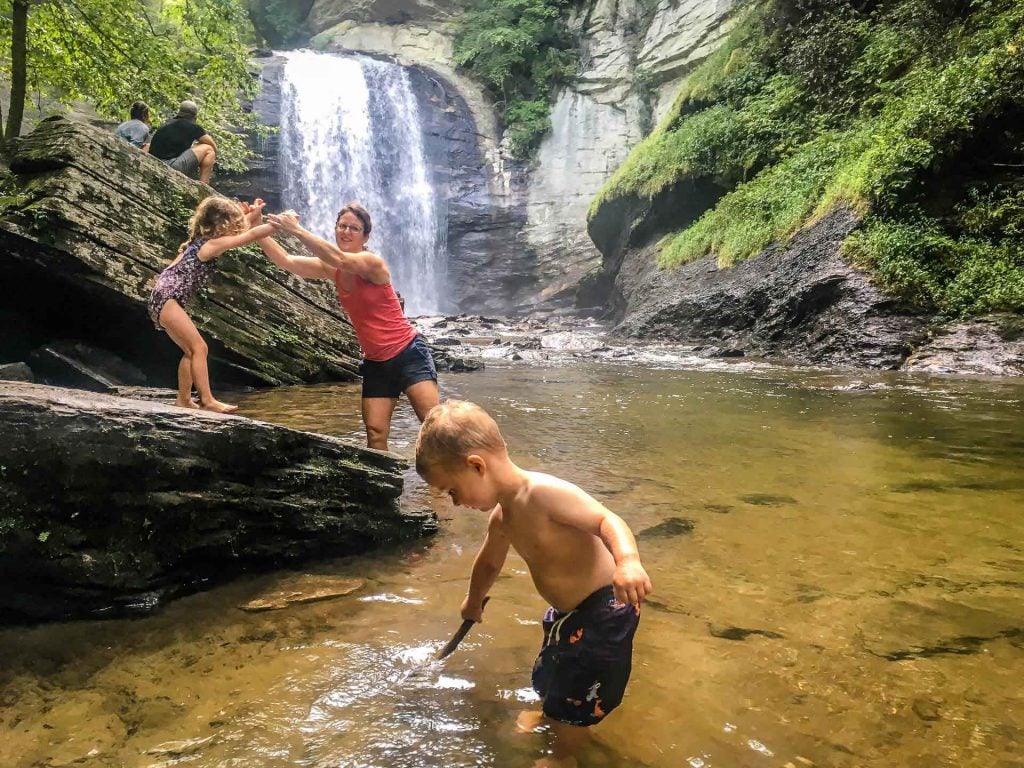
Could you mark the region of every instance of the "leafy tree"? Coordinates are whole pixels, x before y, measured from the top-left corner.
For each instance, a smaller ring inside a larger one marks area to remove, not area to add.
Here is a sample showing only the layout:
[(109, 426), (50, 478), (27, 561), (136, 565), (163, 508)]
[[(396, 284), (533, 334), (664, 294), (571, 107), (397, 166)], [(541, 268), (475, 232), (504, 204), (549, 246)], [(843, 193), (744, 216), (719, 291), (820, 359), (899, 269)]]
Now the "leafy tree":
[(255, 95), (256, 83), (249, 72), (247, 39), (251, 36), (251, 27), (242, 0), (0, 0), (0, 74), (10, 78), (12, 99), (4, 140), (20, 135), (23, 105), (30, 92), (39, 99), (66, 105), (79, 101), (90, 103), (101, 115), (114, 119), (123, 118), (130, 103), (138, 98), (149, 103), (155, 116), (171, 113), (182, 99), (191, 98), (201, 105), (200, 123), (218, 140), (220, 166), (240, 170), (247, 153), (239, 130), (258, 130), (255, 119), (243, 110), (241, 99)]
[(550, 126), (549, 103), (553, 89), (574, 74), (577, 60), (574, 42), (565, 23), (565, 16), (572, 0), (469, 0), (469, 7), (461, 19), (454, 49), (456, 62), (482, 81), (494, 97), (505, 122), (513, 154), (523, 158), (530, 153)]

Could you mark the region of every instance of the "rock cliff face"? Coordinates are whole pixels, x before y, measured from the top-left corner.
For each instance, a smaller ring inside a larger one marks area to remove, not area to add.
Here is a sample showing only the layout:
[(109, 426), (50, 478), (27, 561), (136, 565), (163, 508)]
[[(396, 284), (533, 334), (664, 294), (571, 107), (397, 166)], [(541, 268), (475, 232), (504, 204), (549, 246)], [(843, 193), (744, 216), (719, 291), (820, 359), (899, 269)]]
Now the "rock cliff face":
[[(17, 175), (17, 187), (0, 216), (0, 284), (17, 287), (8, 291), (0, 317), (12, 332), (0, 338), (0, 359), (25, 360), (26, 346), (64, 340), (85, 342), (130, 360), (148, 376), (150, 383), (173, 384), (180, 351), (148, 319), (146, 307), (153, 278), (172, 258), (186, 235), (186, 223), (198, 202), (213, 190), (185, 177), (105, 131), (56, 117), (43, 122), (33, 133), (20, 140), (10, 169)], [(212, 376), (219, 383), (273, 384), (356, 378), (359, 347), (326, 282), (301, 281), (279, 270), (257, 252), (235, 250), (218, 259), (217, 272), (207, 293), (196, 298), (188, 311), (210, 344)]]
[(572, 304), (582, 275), (601, 266), (601, 255), (586, 232), (586, 212), (595, 194), (670, 104), (683, 77), (715, 49), (731, 26), (731, 0), (662, 0), (655, 6), (640, 0), (597, 0), (585, 4), (573, 23), (581, 43), (581, 71), (571, 86), (562, 92), (552, 110), (552, 131), (541, 145), (536, 165), (529, 174), (525, 241), (537, 256), (536, 277), (540, 294), (558, 305)]
[(7, 436), (0, 444), (0, 580), (0, 622), (98, 616), (149, 609), (168, 597), (228, 579), (240, 571), (362, 551), (437, 530), (432, 514), (404, 513), (399, 505), (405, 463), (396, 456), (359, 447), (350, 442), (235, 417), (188, 411), (161, 404), (30, 384), (0, 382), (0, 430)]
[[(424, 84), (420, 106), (429, 126), (426, 141), (434, 161), (436, 180), (449, 199), (447, 223), (453, 298), (460, 310), (483, 313), (516, 313), (539, 307), (552, 309), (572, 306), (581, 277), (599, 266), (601, 258), (586, 232), (586, 211), (592, 197), (670, 102), (682, 77), (711, 52), (729, 27), (730, 0), (664, 0), (654, 7), (639, 0), (598, 0), (584, 5), (572, 23), (582, 46), (582, 67), (574, 84), (560, 95), (552, 111), (552, 130), (529, 169), (503, 154), (495, 112), (478, 84), (465, 78), (453, 64), (451, 31), (445, 23), (458, 8), (452, 0), (406, 3), (372, 1), (356, 5), (317, 0), (304, 20), (315, 48), (330, 52), (357, 52), (386, 57), (414, 69), (413, 78)], [(254, 107), (271, 126), (277, 122), (275, 64), (264, 68), (264, 94)], [(264, 172), (275, 164), (272, 140), (262, 148), (266, 154), (255, 166), (256, 181), (269, 191), (277, 188)]]
[[(450, 0), (410, 3), (370, 2), (354, 7), (317, 0), (306, 21), (316, 46), (324, 50), (359, 51), (385, 56), (414, 68), (423, 91), (435, 180), (447, 193), (451, 278), (457, 307), (474, 313), (513, 314), (534, 309), (585, 309), (615, 320), (625, 335), (718, 344), (746, 352), (821, 364), (898, 368), (928, 335), (930, 319), (910, 314), (841, 258), (838, 245), (856, 223), (848, 212), (837, 211), (784, 247), (773, 247), (745, 264), (722, 270), (709, 258), (669, 272), (656, 268), (658, 237), (692, 222), (725, 192), (711, 178), (680, 185), (655, 199), (617, 199), (605, 204), (587, 228), (586, 214), (593, 197), (634, 147), (666, 113), (687, 75), (720, 45), (739, 17), (736, 0), (594, 0), (579, 5), (571, 23), (580, 46), (581, 65), (575, 81), (558, 96), (551, 113), (552, 127), (530, 167), (522, 169), (503, 155), (494, 113), (478, 86), (462, 77), (453, 64), (449, 20), (454, 8)], [(1013, 372), (1021, 365), (1019, 350), (988, 325), (935, 330), (929, 348), (911, 358), (911, 368), (937, 370), (960, 366), (987, 372)], [(967, 363), (963, 346), (969, 339), (991, 341), (997, 351)]]
[(838, 253), (842, 242), (858, 222), (848, 211), (838, 211), (799, 235), (788, 246), (772, 248), (731, 268), (721, 269), (711, 256), (669, 271), (656, 267), (657, 248), (652, 246), (628, 250), (616, 277), (616, 289), (625, 302), (625, 316), (618, 329), (629, 336), (714, 344), (739, 351), (803, 363), (897, 369), (925, 333), (926, 318), (906, 314), (902, 307), (871, 284), (866, 275), (848, 264)]

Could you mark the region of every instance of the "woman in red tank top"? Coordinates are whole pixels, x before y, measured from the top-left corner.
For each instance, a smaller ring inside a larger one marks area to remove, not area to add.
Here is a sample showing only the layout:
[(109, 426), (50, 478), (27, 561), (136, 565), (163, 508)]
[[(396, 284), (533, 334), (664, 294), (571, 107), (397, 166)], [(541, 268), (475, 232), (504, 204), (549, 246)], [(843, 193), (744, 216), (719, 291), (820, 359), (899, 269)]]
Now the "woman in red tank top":
[[(265, 255), (278, 266), (300, 277), (330, 280), (335, 283), (339, 301), (348, 314), (363, 351), (362, 374), (362, 414), (369, 447), (387, 451), (392, 416), (401, 393), (405, 393), (421, 422), (439, 401), (437, 376), (431, 354), (425, 342), (405, 316), (391, 281), (390, 272), (383, 258), (364, 249), (373, 225), (369, 213), (357, 203), (348, 203), (339, 212), (335, 227), (335, 245), (303, 229), (294, 211), (268, 215), (269, 221), (296, 235), (315, 257), (292, 256), (270, 237), (258, 241)], [(249, 220), (259, 223), (262, 215), (263, 200), (257, 200), (246, 209)]]

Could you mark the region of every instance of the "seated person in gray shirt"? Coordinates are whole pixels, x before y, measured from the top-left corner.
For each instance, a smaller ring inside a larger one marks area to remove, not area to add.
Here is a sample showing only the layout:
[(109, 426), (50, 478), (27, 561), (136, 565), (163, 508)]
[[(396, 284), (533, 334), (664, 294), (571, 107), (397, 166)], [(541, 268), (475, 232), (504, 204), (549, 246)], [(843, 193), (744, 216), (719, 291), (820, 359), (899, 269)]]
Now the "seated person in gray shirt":
[(149, 149), (149, 153), (185, 175), (208, 184), (216, 157), (216, 144), (204, 128), (196, 123), (198, 107), (193, 101), (186, 100), (181, 103), (178, 113), (174, 118), (160, 125), (152, 137)]
[(138, 148), (147, 151), (151, 135), (149, 106), (143, 101), (135, 101), (130, 108), (130, 119), (120, 124), (115, 131), (115, 135), (127, 141)]

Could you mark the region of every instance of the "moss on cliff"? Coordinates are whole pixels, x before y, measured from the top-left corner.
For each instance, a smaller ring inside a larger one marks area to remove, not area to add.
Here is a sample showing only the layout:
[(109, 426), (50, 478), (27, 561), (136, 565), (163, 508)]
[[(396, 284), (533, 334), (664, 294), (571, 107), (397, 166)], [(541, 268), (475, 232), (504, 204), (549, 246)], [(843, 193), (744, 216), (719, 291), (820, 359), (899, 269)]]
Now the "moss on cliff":
[(713, 252), (724, 265), (747, 258), (839, 207), (851, 207), (863, 216), (863, 227), (848, 240), (844, 249), (855, 262), (871, 270), (884, 286), (921, 307), (959, 314), (1024, 307), (1024, 187), (1020, 172), (1024, 157), (1024, 6), (1014, 0), (901, 0), (850, 3), (819, 0), (781, 0), (749, 9), (724, 46), (691, 74), (663, 122), (628, 158), (591, 205), (592, 219), (608, 204), (624, 198), (654, 199), (687, 180), (706, 179), (729, 191), (698, 219), (661, 241), (661, 264), (671, 267)]

